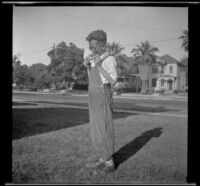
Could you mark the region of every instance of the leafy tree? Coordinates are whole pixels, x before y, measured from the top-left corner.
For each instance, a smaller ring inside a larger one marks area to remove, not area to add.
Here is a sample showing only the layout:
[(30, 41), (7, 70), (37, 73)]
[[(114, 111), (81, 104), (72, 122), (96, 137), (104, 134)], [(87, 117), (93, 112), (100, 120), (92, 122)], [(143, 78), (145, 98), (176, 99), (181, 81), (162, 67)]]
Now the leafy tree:
[(33, 77), (33, 85), (32, 83), (33, 88), (37, 88), (41, 89), (45, 88), (49, 88), (51, 83), (51, 78), (49, 74), (47, 72), (47, 65), (41, 64), (43, 63), (38, 63), (31, 65), (29, 68), (29, 74), (30, 72), (32, 79)]
[(87, 81), (87, 73), (86, 69), (83, 64), (83, 49), (78, 48), (75, 44), (71, 43), (68, 45), (64, 42), (63, 41), (60, 43), (50, 51), (46, 54), (50, 57), (51, 61), (50, 65), (48, 67), (48, 71), (49, 73), (52, 77), (52, 83), (56, 84), (59, 83), (64, 82), (64, 83), (68, 82), (70, 83), (78, 81), (82, 81), (83, 82)]
[(189, 45), (188, 36), (188, 32), (189, 31), (185, 30), (181, 33), (183, 34), (178, 38), (182, 39), (182, 47), (184, 50), (185, 51), (188, 53), (188, 43)]
[(21, 65), (21, 62), (17, 56), (18, 55), (14, 55), (12, 61), (13, 75), (12, 73), (13, 77), (13, 83), (15, 83), (17, 87), (24, 87), (29, 79), (30, 75), (28, 71), (28, 66), (26, 65)]
[(32, 75), (29, 70), (29, 67), (28, 66), (24, 64), (23, 66), (22, 64), (21, 75), (22, 79), (23, 77), (23, 81), (22, 85), (23, 83), (23, 88), (27, 88), (31, 87), (32, 83), (33, 85), (34, 79)]
[(12, 59), (12, 75), (13, 83), (16, 83), (17, 84), (19, 74), (21, 66), (21, 60), (20, 62), (17, 56), (18, 55), (14, 55)]
[(132, 52), (137, 62), (140, 76), (142, 83), (142, 87), (141, 92), (143, 93), (147, 93), (150, 91), (151, 85), (151, 81), (150, 77), (152, 69), (152, 64), (156, 62), (155, 53), (155, 52), (159, 51), (158, 48), (151, 45), (150, 44), (148, 41), (144, 41), (146, 42), (141, 42), (141, 44), (140, 45), (136, 45), (136, 48), (132, 49), (131, 53)]
[(42, 74), (40, 73), (45, 73), (47, 68), (47, 66), (41, 63), (37, 63), (32, 65), (29, 67), (29, 69), (33, 74), (34, 75), (36, 76)]

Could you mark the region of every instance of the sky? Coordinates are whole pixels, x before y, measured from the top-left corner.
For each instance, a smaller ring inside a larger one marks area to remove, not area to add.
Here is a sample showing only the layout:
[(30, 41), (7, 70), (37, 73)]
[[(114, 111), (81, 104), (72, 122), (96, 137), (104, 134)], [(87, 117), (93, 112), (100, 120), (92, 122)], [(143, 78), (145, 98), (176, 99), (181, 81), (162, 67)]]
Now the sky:
[(120, 43), (121, 46), (125, 47), (123, 53), (128, 56), (132, 56), (131, 50), (142, 41), (148, 40), (153, 46), (158, 47), (159, 51), (155, 55), (161, 56), (167, 54), (178, 60), (185, 56), (186, 54), (181, 46), (182, 40), (178, 39), (182, 34), (183, 30), (188, 30), (188, 7), (152, 7), (116, 6), (57, 6), (53, 7), (43, 6), (28, 6), (18, 7), (14, 6), (13, 11), (13, 55), (20, 53), (20, 62), (29, 66), (36, 63), (50, 64), (50, 59), (47, 54), (52, 48), (54, 43), (57, 45), (63, 41), (67, 44), (71, 42), (75, 44), (77, 47), (87, 49), (88, 45), (86, 38), (91, 31), (102, 29), (107, 33), (107, 39), (110, 43), (115, 42)]

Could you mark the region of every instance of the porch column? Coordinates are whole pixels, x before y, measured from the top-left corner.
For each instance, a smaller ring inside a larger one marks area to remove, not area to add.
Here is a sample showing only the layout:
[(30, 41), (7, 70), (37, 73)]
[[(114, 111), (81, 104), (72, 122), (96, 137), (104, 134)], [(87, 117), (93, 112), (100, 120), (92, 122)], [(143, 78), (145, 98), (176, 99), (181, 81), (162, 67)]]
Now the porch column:
[(155, 88), (159, 87), (158, 86), (158, 78), (156, 78), (156, 84)]
[(177, 80), (178, 79), (174, 78), (174, 89), (177, 89)]
[(164, 80), (164, 87), (167, 91), (168, 90), (168, 86), (167, 88), (168, 83), (166, 78), (164, 78), (165, 82)]

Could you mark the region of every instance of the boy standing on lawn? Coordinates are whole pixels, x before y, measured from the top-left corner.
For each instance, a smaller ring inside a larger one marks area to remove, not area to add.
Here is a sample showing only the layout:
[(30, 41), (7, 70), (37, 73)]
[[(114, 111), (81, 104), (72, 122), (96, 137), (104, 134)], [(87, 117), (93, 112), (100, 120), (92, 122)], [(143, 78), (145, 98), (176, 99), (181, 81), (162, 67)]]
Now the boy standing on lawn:
[(109, 55), (110, 54), (106, 51), (107, 35), (103, 30), (97, 30), (90, 33), (86, 39), (89, 43), (89, 48), (92, 52), (92, 54), (84, 58), (84, 65), (87, 67), (88, 71), (89, 84), (88, 91), (89, 118), (90, 120), (90, 132), (95, 154), (92, 165), (91, 162), (85, 166), (90, 167), (94, 167), (97, 172), (101, 173), (105, 173), (110, 172), (115, 170), (115, 168), (112, 156), (114, 152), (114, 126), (113, 122), (112, 113), (113, 96), (112, 87), (115, 83), (117, 78), (117, 74), (116, 67), (117, 64), (114, 57)]

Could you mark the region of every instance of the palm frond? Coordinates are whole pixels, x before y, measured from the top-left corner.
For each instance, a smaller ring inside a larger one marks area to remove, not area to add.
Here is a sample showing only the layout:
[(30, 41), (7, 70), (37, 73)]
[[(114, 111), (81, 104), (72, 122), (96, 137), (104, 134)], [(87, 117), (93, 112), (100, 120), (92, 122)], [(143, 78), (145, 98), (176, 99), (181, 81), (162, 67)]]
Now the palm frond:
[(110, 55), (116, 56), (121, 54), (121, 53), (125, 48), (126, 47), (122, 47), (119, 43), (114, 42), (112, 43), (107, 43), (107, 50), (112, 54)]
[(189, 31), (185, 30), (181, 33), (183, 34), (178, 38), (182, 39), (182, 46), (181, 46), (187, 53), (188, 51), (188, 47), (189, 43), (188, 38), (188, 32)]
[(136, 45), (136, 48), (134, 48), (130, 51), (133, 53), (134, 57), (136, 57), (136, 60), (138, 64), (142, 64), (149, 63), (147, 64), (154, 63), (155, 61), (155, 52), (159, 51), (159, 49), (158, 48), (153, 46), (146, 40), (145, 42), (141, 41), (140, 45)]

